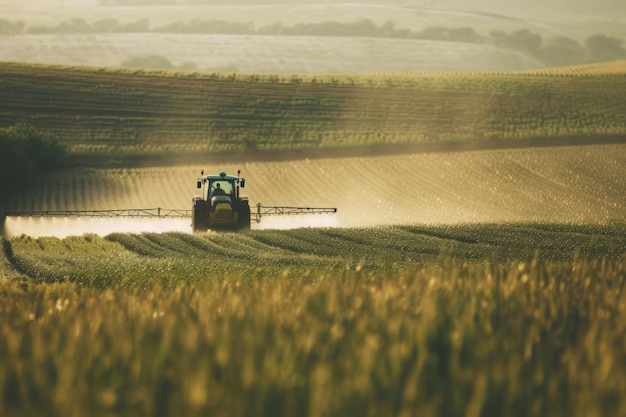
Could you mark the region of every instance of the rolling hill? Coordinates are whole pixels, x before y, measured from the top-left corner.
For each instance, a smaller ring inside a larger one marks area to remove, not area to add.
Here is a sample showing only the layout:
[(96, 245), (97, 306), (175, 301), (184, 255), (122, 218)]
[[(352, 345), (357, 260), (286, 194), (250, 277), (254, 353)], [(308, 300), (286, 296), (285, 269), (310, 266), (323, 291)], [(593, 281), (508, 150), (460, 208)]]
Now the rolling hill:
[[(249, 196), (251, 204), (318, 206), (338, 207), (337, 216), (326, 215), (263, 219), (260, 224), (253, 224), (253, 229), (308, 227), (369, 227), (379, 225), (539, 222), (583, 223), (603, 223), (623, 220), (626, 216), (626, 144), (604, 145), (411, 154), (402, 156), (356, 157), (264, 162), (247, 162), (186, 166), (119, 169), (75, 170), (41, 178), (7, 201), (6, 211), (51, 210), (82, 210), (156, 207), (190, 209), (192, 196), (196, 194), (195, 179), (203, 168), (209, 172), (224, 170), (234, 172), (240, 167), (247, 182), (244, 192)], [(114, 231), (190, 231), (190, 219), (159, 221), (142, 220), (9, 218), (5, 224), (7, 236), (15, 236), (24, 233), (33, 236), (49, 235), (64, 236), (93, 232), (105, 235)]]
[(376, 150), (400, 145), (472, 142), (513, 143), (525, 140), (570, 140), (575, 138), (594, 143), (623, 142), (626, 131), (626, 77), (619, 70), (624, 64), (597, 65), (593, 71), (561, 70), (524, 73), (478, 73), (474, 74), (416, 73), (379, 75), (289, 76), (154, 71), (0, 63), (0, 128), (24, 121), (37, 128), (57, 134), (68, 147), (76, 162), (92, 165), (154, 161), (159, 158), (171, 161), (174, 154), (179, 162), (208, 160), (216, 155), (235, 154), (238, 161), (288, 151), (324, 151), (351, 150), (372, 147)]

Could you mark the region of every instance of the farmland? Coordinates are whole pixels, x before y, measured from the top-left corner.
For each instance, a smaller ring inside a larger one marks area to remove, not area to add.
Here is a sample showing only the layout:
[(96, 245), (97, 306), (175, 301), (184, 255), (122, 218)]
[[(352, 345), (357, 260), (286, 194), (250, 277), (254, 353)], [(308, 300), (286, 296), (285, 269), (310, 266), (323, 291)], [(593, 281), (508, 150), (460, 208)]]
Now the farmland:
[[(266, 218), (253, 229), (318, 226), (365, 227), (387, 224), (447, 224), (500, 222), (507, 223), (523, 222), (600, 223), (624, 219), (626, 211), (626, 174), (626, 145), (616, 144), (428, 153), (403, 155), (370, 156), (278, 161), (256, 161), (233, 163), (209, 163), (164, 167), (91, 169), (76, 169), (40, 177), (5, 201), (6, 212), (46, 210), (85, 210), (142, 207), (191, 208), (191, 196), (196, 195), (195, 180), (203, 168), (208, 172), (226, 171), (234, 174), (239, 167), (248, 184), (243, 190), (252, 204), (338, 207), (336, 216), (306, 216), (299, 218), (280, 219)], [(18, 236), (22, 233), (39, 236), (51, 233), (57, 237), (93, 231), (103, 234), (118, 230), (190, 230), (189, 220), (149, 223), (145, 224), (136, 219), (123, 222), (119, 220), (10, 218), (4, 225), (9, 236)]]
[[(434, 416), (556, 416), (621, 415), (625, 409), (626, 373), (624, 367), (626, 229), (624, 223), (624, 145), (587, 146), (280, 162), (247, 163), (244, 168), (252, 198), (286, 198), (298, 204), (314, 196), (324, 202), (339, 198), (340, 224), (371, 224), (367, 227), (330, 228), (258, 229), (244, 234), (214, 233), (194, 236), (184, 232), (83, 234), (64, 238), (16, 236), (4, 242), (0, 263), (0, 312), (7, 319), (0, 328), (0, 409), (3, 415), (166, 415), (283, 416), (420, 414)], [(56, 207), (189, 201), (197, 169), (184, 166), (75, 171), (44, 177), (13, 201), (16, 207), (32, 207), (38, 201)], [(36, 219), (10, 220), (18, 231), (51, 231), (49, 222)], [(370, 193), (384, 184), (392, 188), (374, 199)], [(400, 181), (387, 182), (387, 172), (403, 173)], [(289, 186), (266, 179), (284, 175)]]
[(302, 223), (263, 222), (248, 232), (191, 234), (186, 231), (132, 233), (103, 227), (94, 219), (80, 219), (89, 233), (70, 228), (72, 219), (8, 218), (0, 244), (0, 416), (94, 415), (339, 416), (581, 416), (626, 415), (626, 291), (626, 161), (623, 63), (520, 73), (293, 76), (175, 72), (0, 64), (0, 123), (4, 128), (22, 120), (56, 136), (69, 147), (71, 163), (66, 170), (39, 176), (0, 202), (0, 210), (71, 210), (150, 206), (188, 208), (200, 170), (234, 172), (241, 167), (251, 203), (338, 206), (339, 212), (326, 223), (314, 217)]
[(538, 63), (518, 52), (503, 50), (490, 45), (484, 45), (430, 41), (413, 41), (388, 39), (286, 36), (147, 34), (126, 33), (122, 34), (68, 35), (22, 35), (15, 37), (0, 37), (0, 61), (69, 65), (118, 67), (132, 58), (153, 55), (166, 56), (173, 66), (191, 66), (205, 72), (220, 72), (306, 74), (321, 74), (375, 72), (444, 71), (513, 71), (539, 67)]
[(576, 3), (534, 2), (531, 7), (511, 1), (476, 0), (472, 6), (463, 1), (447, 1), (443, 4), (424, 1), (307, 2), (303, 1), (249, 1), (230, 3), (207, 1), (106, 1), (78, 0), (52, 4), (42, 0), (17, 1), (5, 0), (0, 28), (0, 61), (83, 66), (171, 68), (192, 69), (204, 72), (230, 72), (274, 74), (318, 74), (444, 71), (448, 72), (511, 71), (623, 59), (626, 52), (621, 46), (625, 34), (621, 6), (618, 1), (606, 0), (603, 5), (596, 2), (591, 7), (583, 1)]
[(14, 64), (0, 64), (1, 84), (0, 127), (10, 126), (20, 121), (59, 135), (75, 157), (88, 165), (138, 161), (176, 155), (181, 160), (206, 160), (216, 154), (238, 154), (237, 159), (288, 151), (321, 151), (352, 150), (365, 147), (467, 142), (512, 143), (536, 139), (568, 142), (571, 138), (599, 143), (623, 139), (626, 129), (626, 101), (622, 93), (626, 79), (617, 69), (622, 64), (609, 64), (606, 72), (596, 65), (593, 72), (559, 72), (447, 74), (284, 76), (130, 70)]
[(319, 229), (194, 236), (182, 233), (69, 237), (65, 239), (20, 237), (3, 243), (3, 272), (14, 275), (14, 282), (0, 285), (0, 310), (5, 319), (0, 327), (0, 409), (3, 415), (178, 415), (283, 416), (419, 414), (437, 416), (461, 415), (546, 416), (621, 415), (625, 409), (624, 335), (625, 225), (575, 226), (541, 224), (493, 225), (454, 227), (395, 227), (343, 230)]

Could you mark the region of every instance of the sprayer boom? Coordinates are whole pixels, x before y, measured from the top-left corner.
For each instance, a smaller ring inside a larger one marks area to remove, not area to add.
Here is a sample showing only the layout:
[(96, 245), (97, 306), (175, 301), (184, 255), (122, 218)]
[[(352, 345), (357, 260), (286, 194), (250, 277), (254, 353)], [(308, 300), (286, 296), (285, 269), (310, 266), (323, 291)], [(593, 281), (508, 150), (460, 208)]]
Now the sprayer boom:
[(103, 210), (61, 210), (55, 211), (51, 210), (7, 213), (6, 216), (25, 217), (99, 217), (103, 218), (108, 217), (155, 218), (182, 218), (191, 217), (191, 210), (156, 208), (149, 208), (147, 209), (125, 209)]
[(311, 214), (331, 214), (337, 212), (337, 208), (302, 207), (282, 206), (264, 206), (258, 202), (255, 217), (256, 222), (259, 223), (262, 216), (290, 215)]
[[(47, 210), (6, 213), (7, 216), (18, 217), (85, 217), (108, 218), (188, 218), (192, 216), (192, 210), (178, 209), (154, 208), (143, 208), (139, 209), (123, 209), (101, 210)], [(250, 215), (251, 220), (255, 220), (258, 224), (263, 216), (293, 215), (308, 214), (331, 214), (337, 212), (337, 208), (304, 207), (284, 206), (264, 206), (258, 202), (256, 212)]]
[(258, 202), (255, 212), (251, 210), (248, 197), (239, 193), (245, 186), (246, 182), (239, 169), (236, 176), (227, 175), (225, 171), (214, 174), (207, 175), (201, 170), (201, 176), (196, 179), (196, 186), (200, 194), (193, 196), (191, 210), (158, 208), (138, 209), (86, 210), (47, 210), (6, 213), (9, 217), (88, 217), (111, 218), (191, 218), (191, 228), (193, 232), (201, 232), (209, 230), (249, 230), (252, 221), (259, 223), (263, 216), (295, 215), (308, 214), (333, 214), (337, 212), (337, 208), (333, 208), (282, 206), (264, 206)]

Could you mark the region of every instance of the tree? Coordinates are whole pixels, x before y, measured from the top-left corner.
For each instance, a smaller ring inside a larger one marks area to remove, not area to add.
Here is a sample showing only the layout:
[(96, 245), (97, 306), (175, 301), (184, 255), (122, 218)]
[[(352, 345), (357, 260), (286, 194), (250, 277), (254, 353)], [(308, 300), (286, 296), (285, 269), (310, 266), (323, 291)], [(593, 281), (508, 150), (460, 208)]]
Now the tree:
[(18, 34), (23, 33), (25, 27), (25, 23), (21, 21), (14, 22), (4, 19), (0, 19), (0, 35), (14, 35)]
[(15, 188), (35, 176), (62, 168), (66, 161), (66, 149), (53, 134), (39, 130), (26, 123), (19, 123), (11, 127), (0, 129), (0, 192), (4, 192)]
[(491, 31), (490, 35), (495, 45), (506, 48), (514, 49), (522, 51), (535, 53), (539, 51), (543, 41), (541, 36), (532, 32), (527, 29), (520, 29), (509, 34), (502, 31)]
[(153, 54), (151, 55), (146, 55), (133, 57), (129, 59), (125, 60), (121, 63), (122, 67), (136, 67), (140, 68), (163, 69), (172, 69), (175, 67), (169, 59), (165, 57), (160, 55)]
[(583, 63), (586, 55), (585, 49), (578, 42), (566, 37), (556, 37), (548, 40), (539, 52), (540, 59), (545, 63), (552, 66), (563, 66)]
[(509, 35), (509, 43), (511, 48), (517, 49), (525, 51), (529, 51), (533, 52), (538, 50), (542, 43), (542, 37), (539, 35), (534, 33), (527, 29), (521, 29), (514, 32)]
[(626, 52), (622, 46), (623, 40), (615, 37), (611, 37), (603, 35), (593, 35), (586, 40), (585, 44), (588, 54), (593, 61), (608, 61), (626, 57)]

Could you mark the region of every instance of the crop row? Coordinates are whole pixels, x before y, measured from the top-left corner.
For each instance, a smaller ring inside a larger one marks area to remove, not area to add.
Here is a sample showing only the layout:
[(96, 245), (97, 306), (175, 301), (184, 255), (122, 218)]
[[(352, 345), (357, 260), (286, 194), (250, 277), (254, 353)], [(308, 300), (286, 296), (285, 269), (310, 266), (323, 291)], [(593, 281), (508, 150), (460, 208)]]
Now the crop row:
[[(230, 174), (240, 168), (247, 181), (243, 191), (253, 206), (259, 202), (267, 206), (301, 206), (338, 207), (338, 212), (332, 216), (302, 216), (298, 218), (266, 217), (255, 228), (336, 225), (350, 227), (386, 224), (416, 224), (543, 221), (554, 222), (604, 222), (624, 219), (626, 179), (626, 146), (616, 145), (516, 149), (472, 152), (432, 153), (392, 156), (336, 158), (269, 162), (265, 161), (231, 163), (204, 161), (195, 165), (123, 169), (75, 169), (39, 178), (5, 201), (4, 210), (11, 212), (47, 210), (82, 210), (162, 207), (189, 210), (192, 196), (198, 193), (195, 180), (202, 169), (210, 173), (225, 171)], [(24, 233), (37, 236), (53, 233), (54, 228), (70, 227), (81, 222), (85, 231), (109, 230), (133, 230), (112, 220), (106, 228), (106, 222), (96, 222), (92, 229), (87, 219), (38, 219), (21, 217), (7, 219), (5, 231), (14, 237)], [(177, 230), (190, 230), (188, 222)]]
[[(450, 415), (553, 416), (622, 415), (626, 412), (624, 360), (626, 260), (618, 258), (579, 260), (562, 263), (546, 260), (474, 263), (445, 259), (427, 269), (409, 265), (392, 273), (358, 266), (336, 270), (306, 270), (294, 275), (287, 265), (278, 270), (262, 267), (261, 278), (250, 280), (247, 274), (212, 273), (225, 279), (186, 284), (172, 278), (173, 256), (162, 257), (170, 240), (187, 249), (186, 262), (206, 266), (219, 252), (213, 239), (190, 238), (196, 243), (183, 245), (179, 236), (167, 236), (153, 246), (155, 236), (136, 236), (123, 244), (138, 247), (130, 255), (113, 242), (87, 236), (63, 240), (12, 241), (18, 259), (26, 247), (49, 261), (71, 252), (79, 265), (89, 253), (93, 259), (109, 257), (109, 265), (136, 257), (135, 272), (143, 275), (141, 285), (123, 289), (110, 282), (100, 289), (69, 282), (42, 285), (30, 282), (0, 283), (0, 413), (4, 416), (118, 415), (310, 416)], [(209, 256), (193, 257), (194, 244)], [(565, 238), (585, 230), (567, 230)], [(231, 264), (245, 262), (241, 257), (232, 257)], [(368, 239), (366, 235), (353, 234), (355, 240)], [(149, 277), (167, 278), (155, 284)], [(86, 278), (96, 268), (85, 269)]]
[(77, 154), (111, 155), (124, 158), (169, 153), (195, 154), (214, 151), (307, 149), (349, 147), (378, 144), (530, 138), (539, 137), (623, 135), (626, 130), (626, 101), (620, 92), (626, 80), (621, 73), (598, 75), (594, 73), (565, 77), (549, 74), (402, 74), (360, 76), (280, 77), (186, 73), (157, 73), (3, 64), (0, 68), (3, 78), (0, 90), (4, 100), (0, 105), (0, 125), (7, 126), (18, 121), (26, 121), (41, 129), (53, 131)]
[(134, 285), (153, 280), (163, 284), (179, 282), (200, 282), (232, 276), (262, 276), (286, 273), (297, 276), (307, 270), (336, 270), (362, 268), (373, 270), (430, 264), (442, 258), (453, 258), (468, 261), (498, 260), (504, 263), (513, 259), (531, 261), (538, 251), (545, 259), (560, 260), (594, 258), (605, 256), (617, 257), (626, 252), (626, 229), (622, 223), (603, 226), (535, 225), (531, 224), (456, 226), (402, 226), (360, 229), (321, 229), (263, 230), (242, 234), (211, 234), (197, 236), (181, 233), (110, 234), (105, 239), (94, 235), (76, 236), (63, 239), (45, 237), (34, 239), (24, 236), (12, 239), (8, 245), (11, 259), (19, 270), (39, 281), (51, 282), (70, 281), (96, 285)]

